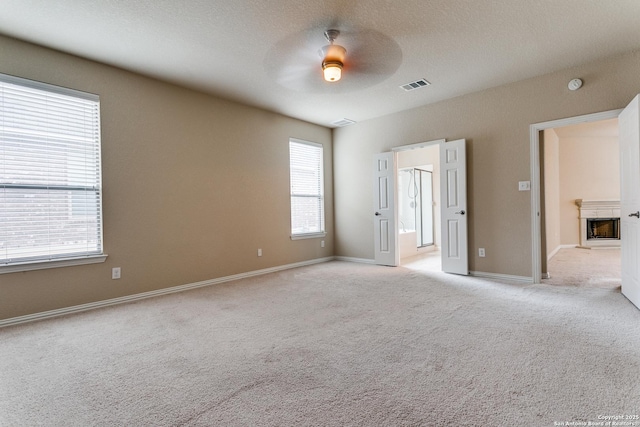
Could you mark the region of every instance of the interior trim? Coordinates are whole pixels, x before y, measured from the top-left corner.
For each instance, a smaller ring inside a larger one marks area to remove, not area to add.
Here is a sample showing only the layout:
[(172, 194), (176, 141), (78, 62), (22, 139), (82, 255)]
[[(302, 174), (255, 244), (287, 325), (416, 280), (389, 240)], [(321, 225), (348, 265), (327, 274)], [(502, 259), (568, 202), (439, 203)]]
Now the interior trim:
[(341, 261), (358, 263), (371, 264), (375, 264), (375, 260), (374, 259), (370, 259), (358, 258), (341, 256), (337, 256), (336, 255), (335, 260)]
[(469, 271), (470, 276), (481, 278), (485, 278), (497, 280), (501, 280), (512, 281), (530, 284), (534, 282), (532, 277), (509, 275), (501, 274), (497, 273), (493, 273), (474, 271)]
[(99, 263), (104, 263), (108, 255), (103, 254), (101, 255), (97, 255), (85, 256), (74, 258), (57, 259), (49, 260), (42, 260), (20, 263), (11, 264), (0, 266), (0, 274), (20, 272), (46, 269), (81, 265)]
[[(560, 245), (550, 252), (547, 256), (547, 261), (550, 261), (554, 255), (555, 256), (561, 249), (570, 248), (575, 248), (579, 246), (579, 244), (567, 244), (565, 245)], [(549, 276), (548, 271), (547, 273), (543, 273), (543, 279), (546, 278), (550, 278), (548, 277), (544, 277), (545, 275)]]
[(392, 147), (391, 150), (393, 152), (397, 152), (410, 150), (423, 148), (435, 145), (438, 145), (446, 142), (446, 139), (437, 139), (439, 140), (434, 140), (422, 142), (406, 145)]

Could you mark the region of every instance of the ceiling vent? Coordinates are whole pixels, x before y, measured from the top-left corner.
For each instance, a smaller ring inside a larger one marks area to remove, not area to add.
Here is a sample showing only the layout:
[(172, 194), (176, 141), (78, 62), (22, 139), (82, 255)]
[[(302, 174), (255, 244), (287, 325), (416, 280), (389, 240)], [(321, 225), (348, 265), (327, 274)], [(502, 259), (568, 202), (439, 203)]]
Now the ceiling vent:
[(409, 91), (423, 87), (430, 86), (428, 85), (432, 84), (425, 79), (419, 79), (421, 80), (414, 81), (400, 86), (403, 90), (408, 91)]
[(348, 119), (346, 118), (342, 118), (344, 119), (337, 120), (331, 123), (332, 125), (337, 127), (341, 127), (357, 123), (353, 120)]

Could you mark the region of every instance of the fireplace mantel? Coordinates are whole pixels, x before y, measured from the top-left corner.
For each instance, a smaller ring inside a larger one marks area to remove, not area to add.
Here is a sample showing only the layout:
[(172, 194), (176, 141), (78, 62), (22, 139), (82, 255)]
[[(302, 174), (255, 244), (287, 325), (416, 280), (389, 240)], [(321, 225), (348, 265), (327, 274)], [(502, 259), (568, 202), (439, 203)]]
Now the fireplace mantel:
[[(620, 215), (620, 200), (592, 200), (576, 199), (575, 202), (581, 211), (581, 215), (583, 210), (610, 210), (617, 210), (617, 214), (614, 216), (619, 217)], [(607, 217), (611, 217), (611, 214), (609, 213)]]
[(579, 211), (580, 231), (580, 247), (590, 249), (596, 247), (620, 247), (620, 239), (587, 239), (587, 220), (600, 219), (620, 219), (620, 200), (590, 200), (578, 199), (574, 202), (578, 207)]

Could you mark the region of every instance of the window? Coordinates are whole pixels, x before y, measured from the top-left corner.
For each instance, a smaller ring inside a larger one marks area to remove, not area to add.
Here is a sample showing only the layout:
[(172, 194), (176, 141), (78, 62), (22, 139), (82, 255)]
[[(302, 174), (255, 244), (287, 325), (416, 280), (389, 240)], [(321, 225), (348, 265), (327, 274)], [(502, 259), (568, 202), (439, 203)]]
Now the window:
[[(105, 261), (102, 249), (100, 134), (100, 109), (99, 96), (0, 74), (0, 272), (6, 272), (73, 264)], [(15, 269), (16, 265), (21, 265), (42, 263), (38, 266)], [(82, 262), (68, 262), (78, 258), (92, 259)]]
[(324, 217), (323, 156), (323, 145), (294, 139), (290, 139), (289, 147), (290, 151), (290, 184), (291, 206), (291, 235), (292, 239), (319, 237), (325, 236)]

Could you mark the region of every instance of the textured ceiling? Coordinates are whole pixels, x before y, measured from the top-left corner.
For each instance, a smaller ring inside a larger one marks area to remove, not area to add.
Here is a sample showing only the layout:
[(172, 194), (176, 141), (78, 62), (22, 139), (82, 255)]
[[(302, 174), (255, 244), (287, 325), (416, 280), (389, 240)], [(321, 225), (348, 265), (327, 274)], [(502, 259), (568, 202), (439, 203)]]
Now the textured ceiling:
[[(347, 0), (101, 0), (0, 0), (0, 33), (92, 59), (325, 126), (343, 118), (360, 121), (539, 75), (640, 48), (640, 0)], [(321, 80), (319, 49), (326, 43), (322, 33), (330, 27), (342, 32), (337, 42), (347, 49), (344, 78), (339, 83), (326, 83)], [(409, 92), (402, 91), (398, 86), (421, 78), (427, 79), (433, 85)]]

